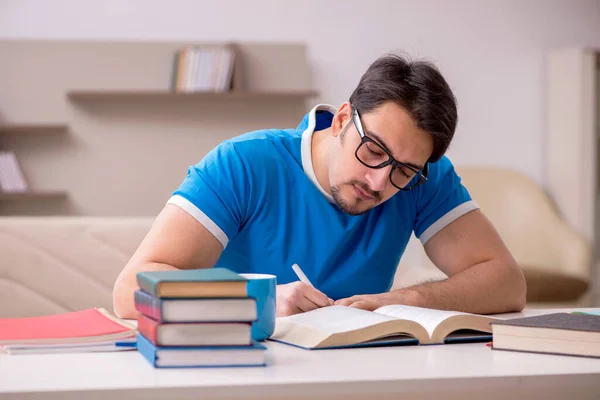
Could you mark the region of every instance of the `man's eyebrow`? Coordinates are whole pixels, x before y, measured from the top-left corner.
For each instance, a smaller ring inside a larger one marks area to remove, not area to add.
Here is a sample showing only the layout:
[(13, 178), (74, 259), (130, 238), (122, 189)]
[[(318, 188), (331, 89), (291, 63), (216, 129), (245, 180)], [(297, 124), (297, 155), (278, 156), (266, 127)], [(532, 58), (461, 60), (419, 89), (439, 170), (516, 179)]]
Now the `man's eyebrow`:
[[(382, 140), (380, 135), (374, 132), (370, 131), (366, 131), (365, 133), (375, 139), (377, 143), (391, 155), (392, 155), (392, 152), (385, 142)], [(419, 165), (409, 162), (403, 162), (401, 163), (418, 170), (416, 171), (420, 171), (424, 169), (424, 165)]]

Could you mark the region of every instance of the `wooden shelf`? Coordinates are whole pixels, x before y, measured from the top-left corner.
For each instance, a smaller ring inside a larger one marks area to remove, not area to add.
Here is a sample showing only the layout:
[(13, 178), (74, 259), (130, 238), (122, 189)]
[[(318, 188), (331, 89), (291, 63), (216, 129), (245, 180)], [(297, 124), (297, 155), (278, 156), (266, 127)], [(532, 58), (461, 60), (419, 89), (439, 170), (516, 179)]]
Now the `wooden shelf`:
[(0, 134), (46, 134), (60, 132), (65, 132), (68, 128), (68, 124), (52, 123), (46, 124), (0, 124)]
[(99, 90), (75, 90), (67, 92), (67, 97), (73, 100), (160, 100), (183, 99), (197, 100), (208, 99), (251, 99), (255, 100), (264, 99), (302, 99), (318, 96), (317, 92), (312, 90), (292, 91), (248, 92), (241, 91), (219, 92), (189, 92), (157, 91)]
[(29, 191), (25, 192), (0, 192), (0, 201), (11, 201), (34, 200), (49, 200), (65, 198), (67, 197), (67, 192), (63, 191)]

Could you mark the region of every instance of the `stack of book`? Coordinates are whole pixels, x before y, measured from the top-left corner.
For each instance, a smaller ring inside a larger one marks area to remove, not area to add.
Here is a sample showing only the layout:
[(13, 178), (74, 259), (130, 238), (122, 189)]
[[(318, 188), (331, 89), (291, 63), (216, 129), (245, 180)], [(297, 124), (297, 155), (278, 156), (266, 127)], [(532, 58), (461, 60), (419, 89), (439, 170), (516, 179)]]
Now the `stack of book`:
[(173, 90), (179, 92), (205, 92), (209, 91), (218, 92), (226, 92), (231, 89), (235, 56), (235, 51), (231, 47), (224, 46), (220, 48), (205, 48), (197, 46), (191, 46), (182, 49), (176, 52), (174, 59), (171, 85)]
[(253, 341), (251, 335), (252, 322), (257, 319), (256, 299), (247, 296), (247, 279), (229, 270), (220, 268), (191, 270), (143, 272), (137, 273), (137, 282), (140, 288), (134, 295), (135, 305), (138, 312), (138, 335), (137, 344), (138, 350), (154, 367), (202, 367), (225, 366), (265, 366), (265, 347)]

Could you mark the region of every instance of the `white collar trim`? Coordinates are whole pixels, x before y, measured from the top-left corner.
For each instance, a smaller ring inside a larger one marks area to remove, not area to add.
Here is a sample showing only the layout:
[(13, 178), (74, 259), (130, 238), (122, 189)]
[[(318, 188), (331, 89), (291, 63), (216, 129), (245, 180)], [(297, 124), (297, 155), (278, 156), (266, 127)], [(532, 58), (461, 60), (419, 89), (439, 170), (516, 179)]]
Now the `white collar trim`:
[(313, 166), (311, 148), (312, 138), (316, 125), (316, 112), (319, 110), (325, 110), (335, 114), (338, 110), (334, 107), (327, 104), (318, 104), (309, 113), (308, 125), (302, 134), (301, 145), (301, 157), (303, 169), (309, 178), (317, 188), (326, 198), (331, 203), (335, 203), (333, 197), (324, 190), (317, 180)]

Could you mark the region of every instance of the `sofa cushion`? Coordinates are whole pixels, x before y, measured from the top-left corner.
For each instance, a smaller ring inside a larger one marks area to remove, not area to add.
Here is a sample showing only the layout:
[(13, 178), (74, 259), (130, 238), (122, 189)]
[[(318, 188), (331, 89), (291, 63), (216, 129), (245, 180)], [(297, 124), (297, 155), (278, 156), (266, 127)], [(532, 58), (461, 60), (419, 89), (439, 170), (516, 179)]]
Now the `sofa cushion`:
[(573, 301), (579, 299), (587, 290), (589, 285), (587, 281), (583, 279), (557, 271), (547, 270), (536, 268), (523, 267), (522, 269), (527, 283), (527, 302), (554, 302)]
[(41, 316), (98, 307), (112, 310), (112, 288), (117, 277), (151, 227), (154, 218), (147, 217), (75, 217), (48, 216), (44, 217), (0, 217), (0, 318)]

